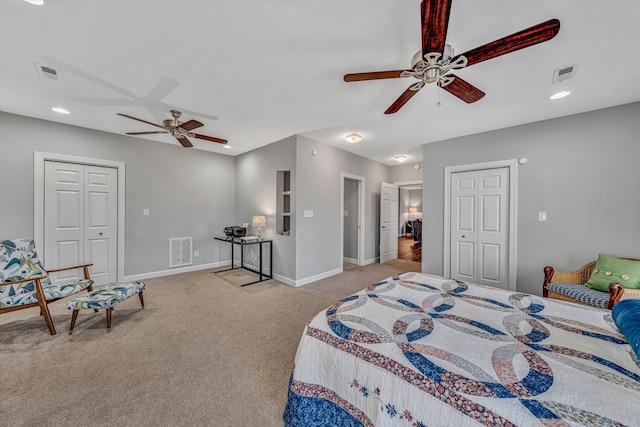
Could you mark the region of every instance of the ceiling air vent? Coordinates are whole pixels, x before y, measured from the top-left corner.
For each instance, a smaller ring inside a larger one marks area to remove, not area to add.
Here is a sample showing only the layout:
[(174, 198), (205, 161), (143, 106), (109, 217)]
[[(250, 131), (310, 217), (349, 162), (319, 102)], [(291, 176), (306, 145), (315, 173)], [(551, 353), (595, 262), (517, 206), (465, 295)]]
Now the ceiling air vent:
[(56, 80), (59, 80), (59, 76), (58, 72), (55, 67), (38, 63), (35, 63), (36, 68), (39, 76)]
[(577, 66), (579, 64), (574, 64), (554, 70), (553, 83), (558, 83), (574, 77), (576, 72)]

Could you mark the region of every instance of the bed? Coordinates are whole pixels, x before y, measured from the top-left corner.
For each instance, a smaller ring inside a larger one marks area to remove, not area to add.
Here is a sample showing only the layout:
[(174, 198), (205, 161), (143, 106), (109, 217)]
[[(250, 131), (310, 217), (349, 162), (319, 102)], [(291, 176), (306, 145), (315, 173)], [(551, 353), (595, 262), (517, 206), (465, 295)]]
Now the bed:
[(286, 427), (337, 426), (511, 426), (640, 425), (640, 360), (613, 321), (611, 311), (541, 298), (527, 294), (480, 286), (421, 273), (402, 273), (375, 284), (334, 304), (316, 316), (306, 327), (298, 348), (290, 381), (284, 420)]

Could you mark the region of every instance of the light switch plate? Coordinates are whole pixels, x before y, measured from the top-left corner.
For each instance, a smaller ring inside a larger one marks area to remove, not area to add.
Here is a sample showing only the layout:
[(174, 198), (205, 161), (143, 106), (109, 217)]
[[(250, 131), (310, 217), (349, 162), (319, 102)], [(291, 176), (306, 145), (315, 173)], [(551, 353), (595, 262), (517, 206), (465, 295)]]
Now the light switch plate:
[(538, 221), (545, 222), (543, 221), (547, 221), (547, 212), (538, 212)]
[(314, 215), (314, 214), (313, 210), (304, 210), (304, 217), (313, 217)]
[(143, 209), (143, 214), (144, 216), (148, 216), (149, 214), (149, 210), (150, 209), (147, 208)]

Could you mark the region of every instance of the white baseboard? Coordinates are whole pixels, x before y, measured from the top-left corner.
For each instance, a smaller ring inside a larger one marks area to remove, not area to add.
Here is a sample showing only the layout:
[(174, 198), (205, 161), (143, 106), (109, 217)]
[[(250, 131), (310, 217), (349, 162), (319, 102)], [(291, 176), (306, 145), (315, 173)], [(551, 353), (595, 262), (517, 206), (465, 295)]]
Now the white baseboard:
[(367, 265), (377, 263), (379, 262), (379, 257), (374, 257), (376, 258), (369, 259), (364, 261), (363, 265)]
[(196, 271), (226, 266), (230, 266), (230, 260), (220, 262), (205, 264), (194, 265), (186, 267), (176, 268), (172, 269), (146, 273), (126, 276), (123, 279), (123, 281), (135, 281), (148, 279), (167, 276), (183, 273)]
[(351, 264), (357, 264), (358, 262), (358, 260), (356, 259), (344, 257), (343, 260), (343, 262)]
[(290, 286), (298, 287), (329, 277), (339, 274), (343, 272), (343, 268), (339, 268), (334, 270), (329, 271), (313, 276), (298, 280), (293, 280), (289, 278), (275, 274), (274, 275), (274, 279), (279, 281)]

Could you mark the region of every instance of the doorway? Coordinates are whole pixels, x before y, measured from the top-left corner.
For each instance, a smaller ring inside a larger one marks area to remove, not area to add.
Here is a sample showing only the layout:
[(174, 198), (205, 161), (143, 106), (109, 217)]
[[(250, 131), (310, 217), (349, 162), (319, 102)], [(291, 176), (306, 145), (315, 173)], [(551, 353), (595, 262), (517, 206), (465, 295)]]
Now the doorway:
[[(88, 263), (94, 264), (90, 269), (91, 276), (98, 285), (122, 280), (124, 276), (124, 163), (37, 152), (34, 155), (34, 238), (44, 264), (48, 269)], [(52, 275), (53, 280), (71, 279), (76, 276), (65, 277)], [(69, 274), (78, 274), (72, 270)]]
[(422, 238), (423, 240), (422, 225), (423, 198), (422, 189), (422, 181), (395, 183), (399, 186), (398, 209), (399, 213), (398, 234), (398, 258), (410, 261), (422, 263)]
[(445, 168), (445, 209), (444, 224), (445, 236), (443, 257), (444, 261), (444, 276), (460, 280), (511, 290), (515, 290), (516, 262), (515, 250), (516, 246), (517, 167), (515, 159), (488, 163)]
[(365, 178), (360, 176), (350, 174), (342, 172), (341, 177), (341, 207), (340, 212), (341, 218), (340, 222), (342, 241), (340, 254), (343, 271), (352, 267), (365, 265), (364, 255), (365, 241), (364, 225), (365, 221), (365, 203), (364, 199), (365, 183)]

